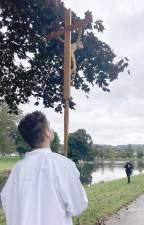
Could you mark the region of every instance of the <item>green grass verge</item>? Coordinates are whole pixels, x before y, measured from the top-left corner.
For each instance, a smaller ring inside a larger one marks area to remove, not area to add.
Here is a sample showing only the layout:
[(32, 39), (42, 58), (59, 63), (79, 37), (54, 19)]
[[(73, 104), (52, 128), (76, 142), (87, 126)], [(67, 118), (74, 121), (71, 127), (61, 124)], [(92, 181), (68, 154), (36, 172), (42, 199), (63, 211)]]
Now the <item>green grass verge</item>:
[[(81, 216), (74, 218), (74, 225), (95, 225), (96, 221), (100, 220), (109, 215), (115, 212), (121, 207), (128, 203), (144, 192), (144, 175), (137, 175), (139, 176), (135, 176), (132, 178), (132, 182), (131, 184), (127, 184), (127, 180), (123, 179), (97, 184), (90, 187), (86, 186), (85, 188), (88, 196), (89, 201), (89, 205), (87, 209)], [(5, 225), (5, 222), (2, 210), (0, 210), (0, 225)], [(2, 178), (1, 177), (0, 182), (2, 182)]]
[(102, 219), (108, 215), (115, 212), (121, 207), (128, 203), (139, 195), (144, 192), (144, 175), (137, 175), (139, 176), (134, 176), (132, 179), (132, 183), (128, 185), (126, 179), (122, 179), (114, 181), (107, 182), (94, 185), (90, 187), (85, 187), (88, 197), (89, 201), (89, 205), (87, 209), (81, 216), (74, 218), (74, 225), (95, 225), (97, 221)]
[(16, 162), (20, 160), (20, 157), (0, 157), (0, 172), (1, 172), (5, 170), (11, 169), (16, 163)]
[(0, 210), (0, 225), (6, 225), (4, 215), (2, 210)]

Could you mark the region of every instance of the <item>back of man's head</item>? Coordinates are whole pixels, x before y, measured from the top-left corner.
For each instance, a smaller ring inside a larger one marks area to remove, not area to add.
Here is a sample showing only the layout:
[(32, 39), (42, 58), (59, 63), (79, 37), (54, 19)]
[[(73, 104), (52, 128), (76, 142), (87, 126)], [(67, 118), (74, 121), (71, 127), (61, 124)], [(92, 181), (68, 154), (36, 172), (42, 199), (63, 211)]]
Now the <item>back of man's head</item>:
[(18, 130), (21, 135), (23, 138), (32, 149), (34, 148), (38, 148), (43, 142), (45, 138), (45, 132), (49, 127), (48, 122), (45, 116), (42, 112), (38, 111), (34, 111), (33, 113), (30, 113), (25, 116), (20, 122), (18, 126)]

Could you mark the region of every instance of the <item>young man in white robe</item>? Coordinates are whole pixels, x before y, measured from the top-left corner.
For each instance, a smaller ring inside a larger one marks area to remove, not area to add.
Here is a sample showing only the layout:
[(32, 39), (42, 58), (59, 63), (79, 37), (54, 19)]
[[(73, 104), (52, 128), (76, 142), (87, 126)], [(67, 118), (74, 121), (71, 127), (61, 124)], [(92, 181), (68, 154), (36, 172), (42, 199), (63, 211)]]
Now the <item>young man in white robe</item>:
[(86, 194), (82, 185), (79, 179), (79, 173), (74, 163), (69, 159), (61, 155), (54, 153), (50, 150), (50, 144), (54, 137), (53, 131), (44, 114), (38, 111), (26, 115), (20, 122), (18, 128), (19, 131), (24, 140), (30, 145), (31, 151), (26, 153), (24, 159), (18, 162), (12, 171), (1, 193), (1, 200), (5, 213), (7, 225), (72, 225), (72, 216), (80, 215), (87, 207), (88, 202)]

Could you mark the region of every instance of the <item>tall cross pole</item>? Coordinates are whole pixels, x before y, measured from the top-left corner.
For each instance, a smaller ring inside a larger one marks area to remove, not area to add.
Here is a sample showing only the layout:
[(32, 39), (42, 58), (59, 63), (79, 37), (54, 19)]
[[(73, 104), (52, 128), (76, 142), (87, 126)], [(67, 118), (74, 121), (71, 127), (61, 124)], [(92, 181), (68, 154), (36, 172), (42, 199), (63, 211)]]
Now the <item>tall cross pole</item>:
[(73, 24), (71, 24), (71, 10), (65, 8), (64, 24), (64, 28), (62, 28), (57, 31), (53, 32), (46, 37), (45, 39), (48, 41), (55, 39), (64, 34), (64, 89), (63, 93), (64, 103), (64, 155), (67, 156), (68, 148), (68, 138), (69, 120), (69, 101), (70, 97), (71, 77), (71, 31), (73, 30), (82, 29), (92, 22), (92, 16), (90, 12), (87, 13), (84, 19), (77, 21)]
[(64, 155), (67, 156), (68, 148), (68, 139), (69, 121), (69, 104), (70, 94), (70, 90), (71, 84), (70, 86), (71, 80), (71, 30), (66, 29), (70, 26), (71, 26), (71, 10), (69, 9), (65, 9), (65, 15), (64, 19), (65, 27), (64, 40), (65, 38), (64, 47)]

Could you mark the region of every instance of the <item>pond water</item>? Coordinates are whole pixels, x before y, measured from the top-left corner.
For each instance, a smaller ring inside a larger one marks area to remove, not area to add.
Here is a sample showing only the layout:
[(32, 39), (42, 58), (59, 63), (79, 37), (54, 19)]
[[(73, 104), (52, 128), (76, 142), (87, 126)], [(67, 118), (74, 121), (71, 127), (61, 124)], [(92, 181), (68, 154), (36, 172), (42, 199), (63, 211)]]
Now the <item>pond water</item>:
[[(78, 165), (77, 166), (81, 174), (81, 180), (83, 184), (87, 184), (91, 183), (93, 184), (102, 182), (107, 181), (114, 180), (126, 177), (125, 171), (124, 167), (125, 163), (124, 161), (100, 161), (102, 162), (90, 163), (81, 163)], [(144, 173), (144, 162), (136, 161), (132, 163), (134, 166), (133, 175), (137, 175), (143, 173)]]
[[(88, 163), (81, 163), (77, 165), (81, 175), (80, 178), (82, 183), (85, 184), (93, 184), (107, 181), (114, 180), (126, 177), (125, 170), (124, 168), (125, 162), (119, 161), (100, 161), (102, 162)], [(140, 162), (134, 161), (136, 162), (133, 162), (134, 169), (133, 171), (133, 175), (137, 175), (143, 173), (144, 173), (144, 162)], [(6, 180), (6, 178), (0, 176), (0, 192)], [(1, 202), (0, 204), (0, 209), (1, 207)]]

